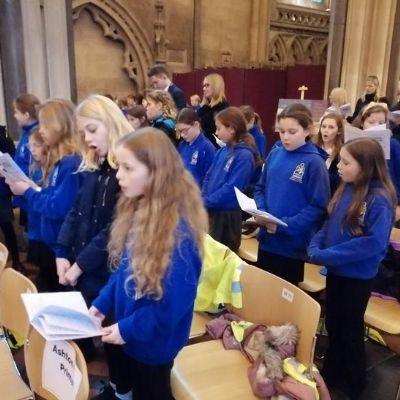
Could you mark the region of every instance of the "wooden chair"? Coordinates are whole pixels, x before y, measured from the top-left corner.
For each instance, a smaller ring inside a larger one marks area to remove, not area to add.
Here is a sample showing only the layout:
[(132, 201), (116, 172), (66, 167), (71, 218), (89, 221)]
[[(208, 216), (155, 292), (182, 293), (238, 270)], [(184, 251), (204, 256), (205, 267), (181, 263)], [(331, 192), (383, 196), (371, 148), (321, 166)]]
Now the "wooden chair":
[(384, 299), (377, 297), (371, 296), (364, 316), (364, 320), (367, 325), (389, 334), (400, 334), (400, 303), (395, 300), (390, 300)]
[(211, 319), (206, 313), (200, 312), (196, 312), (196, 310), (193, 314), (193, 317), (189, 336), (189, 340), (197, 338), (202, 336), (205, 335), (206, 331), (206, 325)]
[[(30, 280), (20, 273), (11, 268), (7, 268), (2, 271), (0, 275), (0, 325), (17, 332), (25, 337), (29, 325), (29, 321), (21, 297), (21, 293), (32, 292), (37, 292), (35, 285)], [(3, 400), (28, 399), (34, 398), (33, 393), (22, 379), (16, 366), (12, 355), (5, 338), (0, 338), (0, 398)]]
[[(27, 374), (32, 390), (37, 394), (47, 400), (59, 400), (56, 396), (44, 388), (42, 378), (43, 357), (46, 340), (32, 327), (29, 328), (25, 348), (25, 361)], [(70, 400), (87, 400), (89, 397), (89, 381), (86, 362), (82, 353), (78, 346), (73, 342), (69, 341), (75, 352), (75, 362), (82, 376), (82, 379), (75, 399)]]
[(7, 248), (4, 244), (0, 242), (0, 274), (5, 267), (7, 263), (8, 256), (8, 252), (9, 253)]
[(390, 237), (391, 240), (400, 241), (400, 229), (398, 228), (392, 228), (391, 234)]
[(255, 263), (257, 262), (258, 254), (258, 242), (256, 238), (242, 238), (240, 248), (239, 246), (238, 254), (242, 259), (251, 263)]
[(320, 271), (322, 267), (314, 264), (305, 263), (304, 274), (304, 280), (299, 283), (299, 287), (305, 291), (311, 293), (316, 293), (325, 289), (326, 285), (326, 277), (320, 274)]
[[(297, 359), (308, 366), (312, 363), (315, 343), (315, 337), (320, 315), (320, 305), (302, 290), (278, 277), (250, 265), (243, 269), (241, 277), (241, 282), (243, 297), (243, 308), (231, 310), (245, 320), (260, 324), (275, 325), (292, 322), (299, 327), (301, 334), (297, 347)], [(248, 361), (239, 350), (225, 350), (220, 339), (196, 344), (185, 347), (176, 358), (171, 377), (171, 381), (174, 397), (178, 400), (194, 399), (198, 400), (207, 399), (254, 399), (247, 376)]]

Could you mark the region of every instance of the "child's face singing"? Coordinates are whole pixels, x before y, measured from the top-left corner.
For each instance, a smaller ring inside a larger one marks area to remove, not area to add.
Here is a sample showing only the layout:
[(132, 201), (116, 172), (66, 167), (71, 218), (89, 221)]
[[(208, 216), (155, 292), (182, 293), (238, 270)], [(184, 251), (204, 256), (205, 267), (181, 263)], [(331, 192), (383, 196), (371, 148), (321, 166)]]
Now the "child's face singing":
[(223, 125), (218, 119), (215, 120), (216, 130), (216, 135), (222, 142), (227, 144), (232, 142), (235, 134), (235, 132), (233, 128), (228, 126)]
[(348, 183), (352, 183), (356, 181), (360, 174), (361, 168), (359, 164), (353, 157), (346, 149), (344, 146), (340, 151), (340, 161), (338, 164), (338, 171), (341, 178), (344, 182)]
[(152, 121), (159, 117), (163, 114), (163, 107), (161, 103), (153, 101), (152, 99), (147, 99), (146, 111), (148, 120)]
[(378, 125), (385, 124), (386, 122), (386, 116), (385, 112), (381, 111), (377, 112), (375, 112), (371, 114), (364, 120), (363, 125), (363, 129), (367, 129)]
[(304, 145), (307, 137), (309, 135), (309, 131), (304, 129), (298, 122), (296, 119), (290, 118), (281, 118), (278, 123), (278, 127), (281, 140), (284, 148), (288, 151), (293, 151), (300, 147)]
[(122, 145), (119, 145), (116, 150), (116, 156), (119, 167), (116, 175), (122, 192), (125, 197), (131, 198), (135, 198), (143, 195), (148, 184), (150, 174), (146, 165), (138, 160), (134, 154), (128, 149)]
[(29, 141), (29, 147), (33, 160), (40, 163), (45, 160), (44, 159), (44, 148), (43, 144), (38, 141), (34, 139), (30, 138)]
[(107, 127), (102, 121), (95, 119), (85, 117), (78, 115), (76, 119), (79, 133), (84, 136), (84, 139), (88, 147), (97, 153), (100, 157), (104, 157), (107, 155), (109, 148), (109, 144), (108, 140), (109, 132)]
[(333, 143), (335, 141), (336, 137), (339, 133), (337, 123), (335, 119), (331, 118), (326, 118), (322, 121), (320, 129), (321, 135), (322, 140), (325, 145), (329, 145)]

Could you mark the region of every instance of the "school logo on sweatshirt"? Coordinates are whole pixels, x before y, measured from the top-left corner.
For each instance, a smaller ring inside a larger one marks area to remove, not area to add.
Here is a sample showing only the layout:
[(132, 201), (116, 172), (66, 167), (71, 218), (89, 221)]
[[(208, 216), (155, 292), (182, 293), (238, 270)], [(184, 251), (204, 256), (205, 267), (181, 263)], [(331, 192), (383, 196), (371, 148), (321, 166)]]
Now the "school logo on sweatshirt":
[(197, 149), (193, 154), (190, 162), (190, 165), (197, 165), (199, 153)]
[(55, 186), (56, 184), (57, 178), (58, 176), (59, 168), (58, 165), (55, 169), (53, 174), (52, 177), (51, 181), (50, 186)]
[(290, 178), (292, 180), (297, 182), (302, 183), (303, 176), (305, 171), (305, 165), (306, 164), (302, 163), (298, 165), (297, 165), (295, 169)]
[(364, 201), (361, 207), (361, 211), (360, 214), (358, 218), (358, 223), (359, 221), (360, 226), (362, 226), (364, 225), (364, 221), (367, 210), (367, 203), (365, 202)]
[(234, 156), (231, 156), (227, 161), (225, 165), (224, 170), (226, 172), (228, 172), (232, 163), (234, 159)]

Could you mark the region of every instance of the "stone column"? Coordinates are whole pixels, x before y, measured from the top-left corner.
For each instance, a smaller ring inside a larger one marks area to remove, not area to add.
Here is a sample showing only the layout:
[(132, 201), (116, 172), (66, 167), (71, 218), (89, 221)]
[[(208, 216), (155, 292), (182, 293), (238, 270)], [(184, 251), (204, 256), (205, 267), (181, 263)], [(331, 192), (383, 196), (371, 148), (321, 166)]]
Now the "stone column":
[(252, 0), (251, 11), (250, 37), (249, 54), (249, 62), (255, 64), (262, 64), (266, 62), (268, 36), (272, 3), (274, 2), (266, 0)]
[(12, 100), (20, 94), (26, 92), (25, 68), (22, 25), (21, 9), (19, 0), (2, 0), (0, 3), (0, 13), (1, 17), (0, 30), (0, 53), (4, 87), (4, 100), (5, 106), (6, 122), (10, 136), (15, 139), (18, 139), (20, 131), (13, 116), (13, 111)]
[(387, 85), (386, 95), (391, 99), (392, 103), (397, 102), (397, 97), (398, 83), (400, 79), (400, 2), (396, 2), (396, 9), (395, 13), (393, 31), (388, 72)]
[(345, 31), (347, 7), (348, 0), (333, 0), (331, 3), (331, 9), (328, 44), (327, 61), (325, 76), (325, 92), (324, 97), (327, 98), (331, 90), (335, 87), (340, 86), (340, 79), (344, 46)]
[(366, 76), (371, 75), (377, 75), (381, 83), (380, 93), (385, 94), (386, 88), (391, 46), (395, 12), (396, 0), (349, 0), (346, 23), (345, 43), (341, 75), (341, 86), (347, 89), (349, 100), (353, 105), (363, 91)]

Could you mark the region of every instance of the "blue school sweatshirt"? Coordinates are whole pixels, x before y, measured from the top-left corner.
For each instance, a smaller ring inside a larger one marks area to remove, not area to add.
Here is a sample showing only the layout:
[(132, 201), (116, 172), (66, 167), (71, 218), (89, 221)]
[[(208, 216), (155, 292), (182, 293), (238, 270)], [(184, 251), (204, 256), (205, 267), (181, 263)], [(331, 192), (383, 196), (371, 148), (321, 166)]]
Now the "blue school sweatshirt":
[(191, 143), (182, 140), (178, 147), (178, 151), (183, 161), (184, 166), (192, 174), (201, 189), (204, 178), (214, 158), (215, 152), (216, 150), (213, 144), (207, 139), (203, 133), (199, 133), (201, 134)]
[(288, 151), (282, 146), (276, 146), (269, 155), (265, 163), (262, 175), (255, 188), (254, 197), (258, 209), (268, 212), (287, 223), (288, 227), (278, 225), (275, 235), (268, 233), (265, 227), (261, 227), (258, 237), (260, 247), (262, 250), (296, 259), (306, 259), (306, 250), (310, 240), (313, 235), (321, 225), (326, 212), (326, 207), (330, 198), (329, 176), (325, 163), (326, 155), (311, 143), (308, 142), (294, 151)]
[(354, 188), (352, 184), (347, 184), (340, 201), (322, 229), (314, 236), (308, 248), (308, 253), (312, 262), (326, 266), (329, 274), (358, 279), (372, 279), (377, 273), (379, 264), (385, 256), (394, 219), (394, 212), (387, 195), (377, 180), (370, 184), (369, 192), (359, 219), (362, 223), (363, 235), (354, 237), (347, 225), (343, 224), (345, 214), (351, 203), (354, 193)]
[(71, 207), (79, 189), (80, 183), (80, 174), (76, 173), (80, 163), (80, 157), (77, 155), (70, 155), (63, 158), (54, 165), (51, 171), (48, 182), (48, 186), (39, 191), (29, 188), (24, 194), (29, 209), (40, 214), (41, 222), (41, 240), (54, 250), (56, 246), (58, 234), (64, 219)]
[(22, 126), (22, 134), (17, 147), (14, 159), (17, 164), (23, 171), (29, 177), (29, 173), (30, 159), (31, 155), (28, 144), (29, 144), (29, 139), (30, 133), (32, 129), (38, 126), (38, 122), (36, 121), (29, 125)]
[(186, 224), (181, 222), (178, 229), (178, 242), (171, 253), (171, 261), (163, 281), (164, 289), (163, 297), (159, 300), (146, 296), (135, 299), (135, 284), (133, 280), (129, 281), (126, 292), (126, 280), (130, 272), (129, 260), (124, 256), (118, 270), (112, 274), (108, 283), (102, 290), (93, 304), (97, 309), (105, 315), (113, 313), (118, 324), (120, 333), (125, 342), (124, 349), (129, 356), (138, 361), (150, 365), (163, 365), (172, 361), (188, 340), (193, 313), (194, 303), (197, 291), (197, 286), (201, 270), (202, 261), (195, 242)]
[[(31, 208), (26, 207), (28, 210), (28, 214), (27, 233), (28, 239), (30, 240), (41, 241), (41, 214), (35, 211)], [(35, 169), (31, 177), (34, 182), (40, 186), (42, 186), (41, 182), (42, 178), (42, 171), (40, 167)], [(22, 199), (27, 203), (26, 202), (25, 198)]]
[(258, 150), (263, 161), (266, 158), (267, 144), (265, 135), (263, 134), (257, 126), (253, 125), (253, 127), (249, 129), (249, 132), (253, 137), (255, 141)]
[(400, 145), (399, 141), (391, 137), (390, 142), (390, 158), (387, 162), (388, 167), (390, 176), (393, 184), (396, 190), (398, 202), (400, 205)]
[(202, 194), (206, 209), (223, 210), (232, 210), (239, 209), (239, 207), (234, 190), (235, 185), (241, 192), (249, 185), (255, 169), (255, 150), (243, 143), (238, 143), (234, 146), (228, 145), (218, 150), (203, 182)]
[[(36, 121), (29, 125), (22, 126), (22, 133), (15, 152), (14, 160), (18, 166), (22, 169), (26, 176), (29, 176), (29, 170), (31, 155), (28, 144), (29, 144), (29, 137), (32, 129), (36, 128), (38, 126), (38, 122)], [(20, 208), (25, 211), (27, 211), (27, 206), (22, 196), (13, 196), (13, 207)]]

